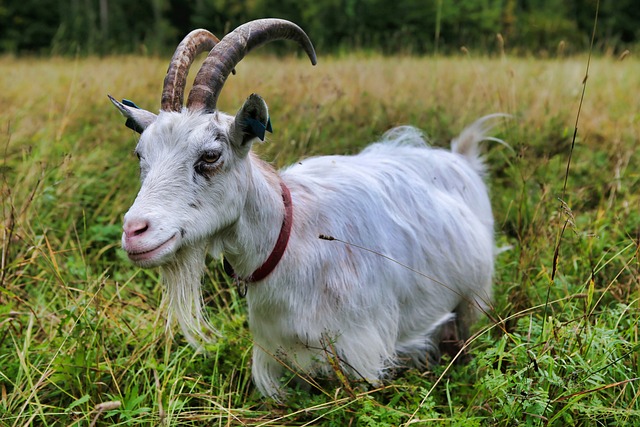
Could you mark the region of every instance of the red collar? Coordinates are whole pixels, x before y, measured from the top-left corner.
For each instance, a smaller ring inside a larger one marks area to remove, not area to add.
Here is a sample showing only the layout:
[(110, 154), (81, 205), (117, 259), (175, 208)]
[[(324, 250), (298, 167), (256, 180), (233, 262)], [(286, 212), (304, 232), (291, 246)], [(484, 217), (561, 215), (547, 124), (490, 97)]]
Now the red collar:
[(293, 206), (290, 191), (281, 179), (280, 183), (285, 210), (285, 213), (277, 241), (271, 253), (265, 262), (249, 276), (245, 278), (238, 278), (233, 268), (225, 258), (224, 261), (224, 269), (226, 274), (236, 279), (238, 279), (246, 283), (258, 282), (264, 279), (275, 269), (285, 252), (290, 237), (293, 219)]

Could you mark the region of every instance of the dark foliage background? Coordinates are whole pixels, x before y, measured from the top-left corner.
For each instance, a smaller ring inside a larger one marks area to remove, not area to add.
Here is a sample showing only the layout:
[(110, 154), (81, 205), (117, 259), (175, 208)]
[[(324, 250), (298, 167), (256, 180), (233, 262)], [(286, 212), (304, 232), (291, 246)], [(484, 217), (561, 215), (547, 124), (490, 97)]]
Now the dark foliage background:
[[(289, 19), (299, 24), (309, 33), (317, 48), (325, 53), (356, 49), (410, 53), (454, 52), (463, 47), (490, 52), (504, 48), (515, 53), (543, 55), (554, 55), (560, 50), (566, 53), (581, 52), (589, 45), (598, 0), (275, 0), (0, 0), (0, 52), (18, 54), (57, 54), (168, 53), (188, 31), (197, 27), (207, 28), (220, 37), (243, 22), (262, 17), (279, 17)], [(640, 39), (640, 10), (636, 0), (600, 0), (596, 48), (604, 52), (619, 52), (638, 43)]]

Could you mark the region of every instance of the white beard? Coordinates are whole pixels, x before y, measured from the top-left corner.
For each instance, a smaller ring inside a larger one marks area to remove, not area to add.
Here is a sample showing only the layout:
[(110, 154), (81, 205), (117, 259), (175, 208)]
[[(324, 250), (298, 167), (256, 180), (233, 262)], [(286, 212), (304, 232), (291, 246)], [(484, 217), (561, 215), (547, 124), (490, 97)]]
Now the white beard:
[(205, 262), (208, 245), (205, 240), (181, 247), (173, 259), (161, 267), (161, 271), (165, 288), (163, 299), (163, 306), (168, 306), (168, 317), (167, 328), (170, 328), (173, 318), (179, 324), (187, 341), (196, 348), (200, 347), (203, 342), (211, 342), (214, 336), (220, 335), (210, 323), (205, 313), (201, 289), (201, 282), (205, 269)]

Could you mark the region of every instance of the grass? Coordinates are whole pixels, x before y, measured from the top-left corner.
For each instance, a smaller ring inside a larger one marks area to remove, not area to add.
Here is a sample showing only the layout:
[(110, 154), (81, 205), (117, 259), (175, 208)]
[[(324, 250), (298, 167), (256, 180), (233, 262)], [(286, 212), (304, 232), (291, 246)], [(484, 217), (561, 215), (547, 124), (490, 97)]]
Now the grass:
[(0, 128), (2, 204), (0, 278), (0, 425), (251, 425), (397, 426), (402, 425), (632, 425), (640, 422), (639, 320), (640, 162), (636, 147), (640, 138), (640, 60), (597, 57), (591, 65), (565, 193), (563, 187), (587, 58), (540, 60), (507, 57), (392, 58), (359, 56), (323, 59), (315, 69), (303, 60), (251, 56), (242, 62), (228, 82), (218, 106), (233, 113), (251, 92), (257, 91), (269, 102), (275, 134), (257, 150), (279, 167), (311, 154), (356, 152), (391, 126), (408, 123), (421, 127), (440, 146), (477, 117), (498, 111), (514, 115), (498, 132), (514, 150), (490, 144), (487, 156), (498, 243), (511, 248), (497, 257), (494, 308), (479, 324), (470, 345), (473, 360), (465, 366), (444, 363), (425, 372), (409, 370), (379, 389), (362, 389), (357, 384), (341, 383), (316, 396), (295, 392), (285, 407), (262, 400), (250, 382), (251, 337), (247, 329), (245, 304), (212, 259), (205, 282), (212, 321), (224, 336), (202, 354), (189, 347), (179, 333), (165, 333), (158, 272), (133, 268), (119, 248), (122, 216), (136, 195), (138, 166), (133, 151), (136, 139), (105, 96), (125, 97), (150, 110), (158, 108), (166, 59), (123, 57), (72, 60), (0, 58)]

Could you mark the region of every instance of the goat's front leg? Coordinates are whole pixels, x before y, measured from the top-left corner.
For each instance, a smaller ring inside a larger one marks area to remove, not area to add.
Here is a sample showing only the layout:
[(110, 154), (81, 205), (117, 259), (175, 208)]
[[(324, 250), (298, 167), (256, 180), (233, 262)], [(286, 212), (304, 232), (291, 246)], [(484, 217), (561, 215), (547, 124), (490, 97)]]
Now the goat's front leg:
[(279, 401), (284, 398), (284, 392), (280, 382), (285, 373), (284, 361), (279, 360), (277, 354), (273, 355), (268, 353), (262, 348), (258, 344), (254, 344), (253, 353), (252, 379), (262, 394), (273, 398), (274, 400)]

